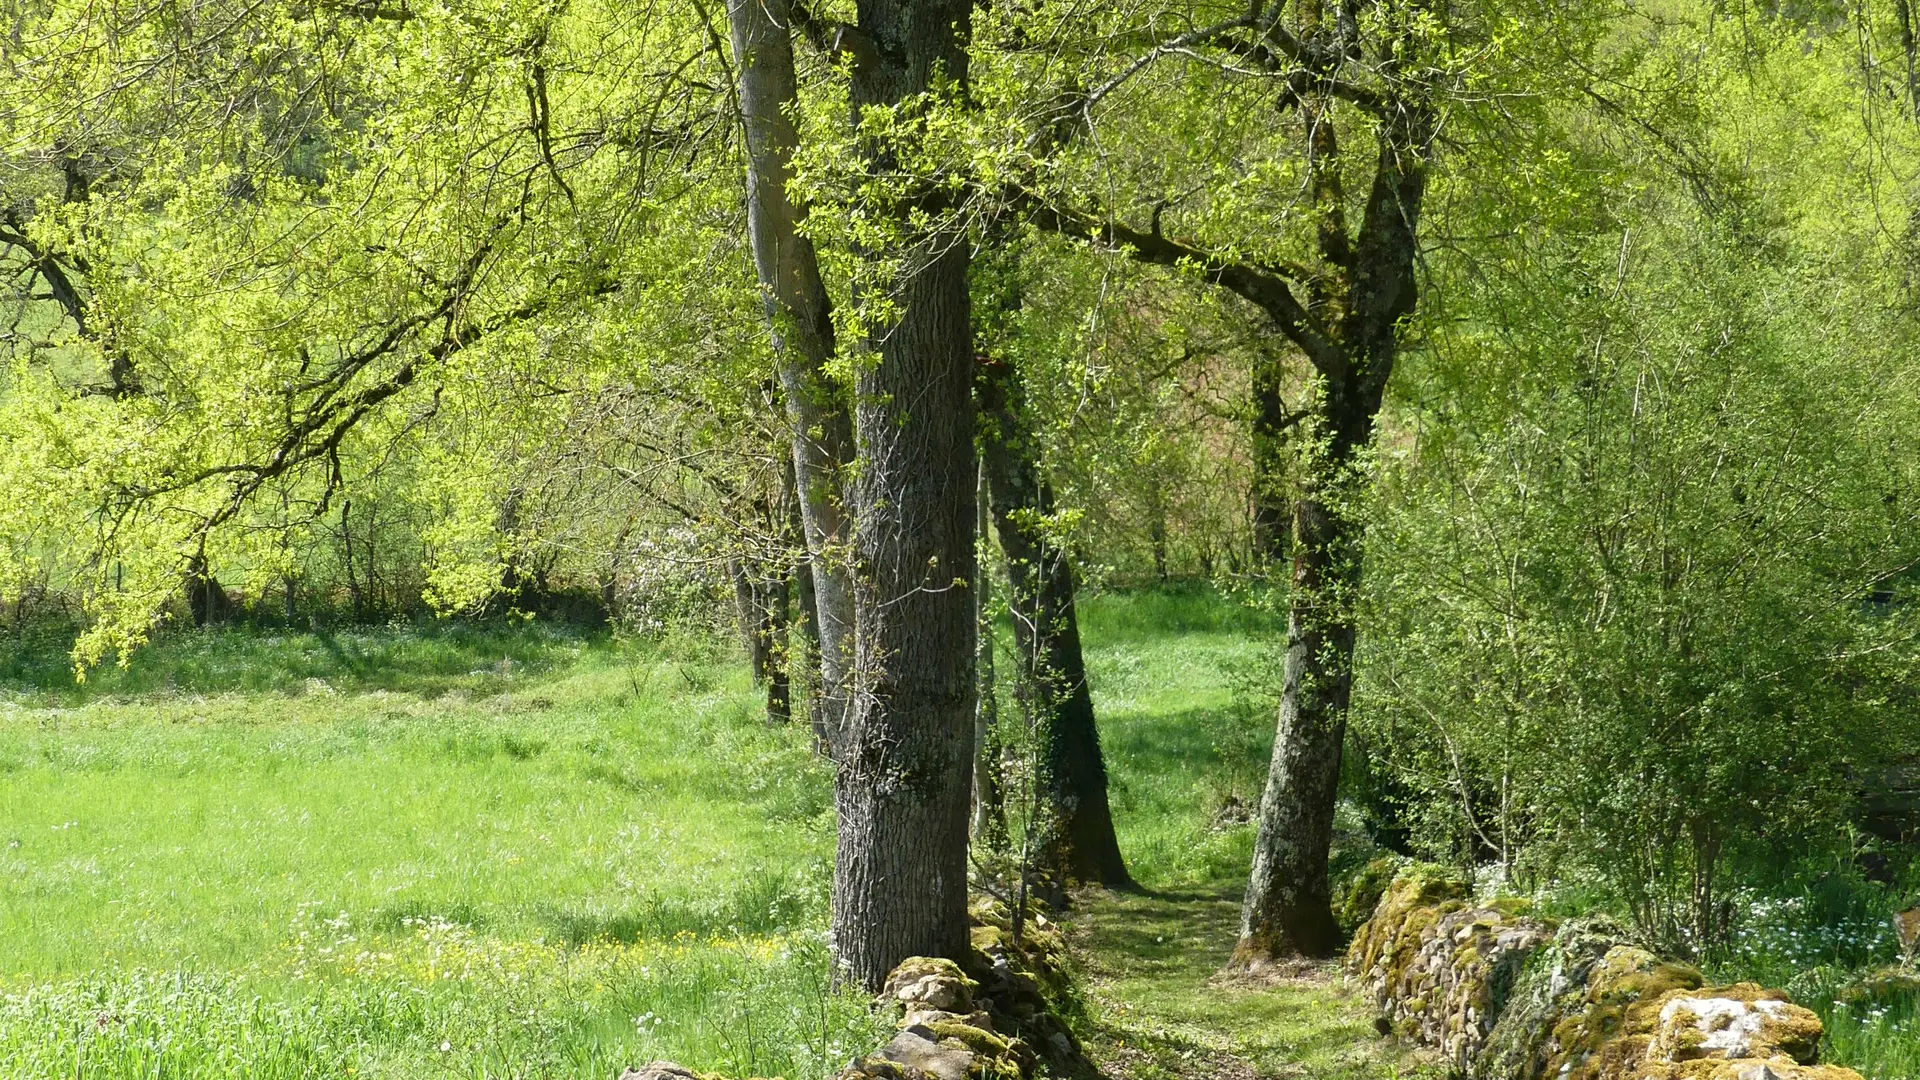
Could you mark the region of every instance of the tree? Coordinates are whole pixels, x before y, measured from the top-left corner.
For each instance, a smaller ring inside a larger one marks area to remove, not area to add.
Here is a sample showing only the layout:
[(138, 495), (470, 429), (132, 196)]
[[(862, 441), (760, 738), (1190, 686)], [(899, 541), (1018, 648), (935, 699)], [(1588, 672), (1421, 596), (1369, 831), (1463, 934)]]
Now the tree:
[(1033, 428), (1027, 417), (1017, 374), (1007, 362), (989, 358), (982, 365), (977, 394), (983, 425), (983, 462), (989, 481), (992, 516), (1008, 565), (1009, 602), (1024, 688), (1042, 728), (1040, 813), (1043, 838), (1039, 863), (1061, 881), (1078, 880), (1113, 886), (1132, 884), (1115, 833), (1108, 797), (1107, 778), (1081, 644), (1075, 603), (1076, 579), (1068, 553), (1051, 532), (1055, 510), (1052, 488), (1041, 473)]
[(1014, 356), (1019, 350), (1018, 318), (1024, 306), (1024, 245), (1002, 239), (995, 254), (975, 261), (976, 335), (981, 353), (974, 395), (980, 416), (980, 447), (987, 508), (1004, 551), (1010, 588), (1006, 607), (1014, 630), (1018, 685), (1041, 739), (1035, 797), (1040, 838), (1038, 864), (1060, 887), (1072, 880), (1119, 886), (1132, 884), (1114, 830), (1105, 768), (1081, 643), (1076, 605), (1077, 578), (1061, 532), (1053, 488), (1043, 469), (1041, 443)]
[(974, 686), (975, 475), (968, 244), (950, 222), (953, 195), (912, 166), (929, 150), (928, 131), (939, 110), (962, 101), (967, 83), (971, 4), (963, 0), (865, 0), (857, 24), (834, 35), (851, 54), (851, 119), (864, 172), (856, 207), (891, 233), (890, 243), (860, 251), (870, 358), (858, 367), (854, 424), (860, 464), (855, 485), (855, 701), (835, 783), (840, 825), (832, 922), (837, 959), (850, 981), (876, 988), (898, 962), (912, 955), (964, 956), (967, 947), (967, 851)]
[(842, 475), (854, 451), (849, 413), (824, 371), (837, 352), (832, 307), (811, 237), (804, 231), (809, 209), (788, 195), (799, 138), (790, 112), (798, 107), (798, 84), (794, 61), (792, 12), (788, 0), (729, 0), (727, 9), (738, 79), (741, 118), (746, 137), (749, 231), (765, 308), (773, 326), (776, 361), (792, 434), (792, 453), (812, 596), (811, 624), (821, 676), (814, 721), (822, 745), (835, 753), (846, 726), (854, 628), (853, 589), (848, 565), (850, 539)]
[[(1305, 198), (1299, 212), (1313, 236), (1308, 258), (1243, 258), (1236, 243), (1169, 239), (1162, 227), (1163, 198), (1146, 229), (1130, 227), (1062, 183), (1036, 210), (1035, 221), (1047, 228), (1123, 250), (1133, 258), (1195, 273), (1243, 298), (1302, 354), (1312, 370), (1299, 483), (1291, 514), (1292, 559), (1284, 673), (1274, 754), (1259, 814), (1258, 832), (1236, 957), (1250, 963), (1286, 954), (1329, 955), (1341, 940), (1330, 910), (1327, 866), (1354, 656), (1354, 597), (1360, 581), (1364, 461), (1398, 351), (1402, 323), (1416, 303), (1417, 228), (1433, 153), (1439, 96), (1453, 79), (1442, 50), (1444, 26), (1427, 5), (1391, 0), (1335, 7), (1308, 0), (1298, 4), (1256, 4), (1250, 11), (1170, 36), (1083, 95), (1086, 113), (1162, 57), (1207, 52), (1219, 69), (1261, 71), (1278, 87), (1269, 100), (1285, 115)], [(1349, 177), (1357, 167), (1342, 154), (1349, 133), (1371, 138), (1372, 162), (1357, 226), (1350, 224)]]

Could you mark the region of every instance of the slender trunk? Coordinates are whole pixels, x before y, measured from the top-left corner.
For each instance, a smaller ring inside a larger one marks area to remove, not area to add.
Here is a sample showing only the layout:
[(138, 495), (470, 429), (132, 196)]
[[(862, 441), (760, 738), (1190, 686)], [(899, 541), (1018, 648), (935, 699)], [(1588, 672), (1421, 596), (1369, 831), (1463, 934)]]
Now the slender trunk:
[(779, 725), (791, 722), (791, 683), (790, 679), (791, 651), (788, 641), (792, 590), (788, 567), (782, 563), (775, 563), (762, 580), (764, 589), (761, 598), (762, 619), (760, 633), (765, 646), (766, 712), (768, 724)]
[(1157, 580), (1163, 584), (1169, 580), (1167, 522), (1164, 501), (1157, 492), (1150, 496), (1148, 527), (1151, 554)]
[(728, 571), (733, 590), (737, 626), (749, 658), (753, 686), (762, 686), (767, 679), (769, 663), (765, 625), (766, 621), (762, 590), (757, 579), (759, 568), (750, 564), (745, 556), (736, 556), (728, 559)]
[[(972, 398), (972, 332), (966, 237), (936, 232), (927, 236), (903, 235), (880, 250), (862, 252), (868, 282), (885, 283), (891, 317), (870, 330), (872, 357), (857, 378), (855, 420), (861, 466), (856, 480), (855, 683), (851, 723), (836, 780), (839, 831), (832, 922), (833, 945), (843, 979), (876, 989), (895, 965), (913, 955), (965, 958), (968, 950), (967, 855), (974, 700), (975, 461)], [(913, 103), (939, 82), (965, 93), (969, 0), (859, 0), (851, 85), (854, 128), (869, 111)], [(923, 210), (936, 220), (949, 209), (937, 190), (894, 201), (875, 194), (870, 219), (906, 233)], [(884, 176), (897, 171), (895, 151), (872, 143), (864, 147), (867, 169)]]
[(1009, 365), (989, 360), (982, 368), (977, 394), (984, 427), (983, 461), (990, 483), (992, 513), (1008, 566), (1014, 632), (1024, 674), (1030, 675), (1032, 700), (1044, 726), (1041, 797), (1045, 805), (1043, 864), (1060, 879), (1094, 882), (1111, 886), (1132, 884), (1115, 835), (1107, 788), (1107, 778), (1077, 625), (1075, 576), (1068, 556), (1039, 523), (1054, 513), (1053, 492), (1039, 470), (1035, 438), (1027, 419), (1017, 376)]
[[(1001, 782), (1001, 744), (999, 735), (991, 601), (991, 569), (982, 561), (977, 570), (974, 594), (977, 632), (976, 673), (975, 744), (973, 783), (974, 814), (972, 836), (975, 842), (995, 850), (1004, 849), (1007, 839), (1004, 798)], [(977, 558), (986, 559), (990, 523), (987, 473), (983, 462), (976, 485), (977, 517)]]
[(1263, 797), (1236, 959), (1247, 964), (1282, 955), (1330, 956), (1341, 938), (1330, 911), (1327, 864), (1353, 672), (1355, 608), (1362, 567), (1361, 454), (1373, 443), (1374, 425), (1397, 354), (1399, 322), (1415, 310), (1418, 219), (1432, 137), (1431, 118), (1423, 108), (1408, 107), (1376, 133), (1378, 158), (1361, 231), (1349, 242), (1330, 121), (1313, 123), (1316, 198), (1322, 203), (1321, 260), (1334, 271), (1310, 306), (1324, 316), (1340, 315), (1333, 337), (1309, 336), (1318, 373), (1312, 431), (1307, 434), (1300, 494), (1293, 507), (1293, 563), (1281, 703), (1271, 767)]
[(1236, 957), (1247, 962), (1287, 955), (1325, 956), (1337, 951), (1342, 937), (1331, 912), (1328, 861), (1350, 695), (1355, 634), (1353, 606), (1360, 580), (1362, 527), (1352, 503), (1358, 489), (1352, 458), (1369, 442), (1376, 403), (1345, 410), (1330, 400), (1322, 409), (1332, 428), (1307, 455), (1303, 488), (1293, 507), (1291, 589), (1279, 720), (1268, 779), (1259, 810), (1258, 833)]
[(346, 576), (350, 607), (350, 618), (357, 622), (360, 618), (363, 605), (361, 589), (355, 578), (350, 521), (351, 499), (343, 500), (340, 521), (344, 572)]
[(849, 561), (851, 534), (844, 506), (843, 473), (854, 447), (850, 417), (823, 370), (836, 350), (830, 304), (812, 243), (801, 231), (807, 208), (793, 203), (786, 192), (798, 137), (788, 112), (798, 100), (788, 0), (728, 0), (728, 12), (747, 150), (749, 230), (765, 310), (772, 327), (778, 373), (792, 433), (792, 458), (811, 581), (811, 616), (820, 676), (814, 719), (828, 753), (836, 754), (848, 714), (854, 611)]
[(1253, 370), (1252, 389), (1253, 402), (1251, 511), (1253, 530), (1253, 561), (1256, 574), (1280, 566), (1286, 555), (1291, 529), (1291, 512), (1286, 488), (1284, 435), (1290, 423), (1281, 393), (1282, 366), (1278, 357), (1263, 354), (1256, 358)]

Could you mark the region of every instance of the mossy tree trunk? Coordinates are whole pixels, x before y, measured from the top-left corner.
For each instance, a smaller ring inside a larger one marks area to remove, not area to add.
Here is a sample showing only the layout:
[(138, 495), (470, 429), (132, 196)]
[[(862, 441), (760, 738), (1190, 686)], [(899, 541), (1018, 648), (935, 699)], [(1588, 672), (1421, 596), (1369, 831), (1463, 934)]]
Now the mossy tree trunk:
[(1017, 373), (1005, 363), (988, 358), (981, 367), (977, 393), (983, 428), (982, 448), (994, 523), (1009, 566), (1009, 603), (1023, 682), (1043, 729), (1039, 799), (1044, 839), (1038, 862), (1060, 881), (1080, 881), (1119, 886), (1132, 884), (1116, 836), (1109, 802), (1107, 779), (1077, 624), (1075, 573), (1067, 553), (1046, 529), (1054, 510), (1053, 492), (1040, 469), (1035, 435), (1027, 416)]
[[(1330, 910), (1327, 861), (1352, 673), (1355, 634), (1353, 600), (1360, 578), (1364, 523), (1356, 503), (1362, 462), (1397, 354), (1399, 326), (1416, 304), (1417, 224), (1435, 137), (1435, 96), (1444, 84), (1444, 71), (1423, 64), (1414, 8), (1390, 3), (1381, 22), (1365, 27), (1317, 0), (1281, 8), (1261, 9), (1185, 38), (1181, 47), (1263, 67), (1276, 77), (1278, 114), (1297, 138), (1314, 230), (1312, 262), (1263, 262), (1173, 239), (1156, 221), (1146, 229), (1130, 227), (1113, 213), (1051, 204), (1036, 207), (1030, 219), (1041, 227), (1114, 247), (1142, 261), (1194, 271), (1251, 303), (1306, 358), (1314, 381), (1299, 494), (1292, 506), (1292, 568), (1287, 642), (1276, 743), (1261, 809), (1237, 959), (1248, 964), (1284, 954), (1327, 955), (1337, 949), (1339, 934)], [(1338, 133), (1342, 126), (1372, 138), (1375, 160), (1358, 230), (1349, 226), (1346, 179), (1364, 171), (1343, 161)], [(1391, 58), (1375, 66), (1367, 56)]]

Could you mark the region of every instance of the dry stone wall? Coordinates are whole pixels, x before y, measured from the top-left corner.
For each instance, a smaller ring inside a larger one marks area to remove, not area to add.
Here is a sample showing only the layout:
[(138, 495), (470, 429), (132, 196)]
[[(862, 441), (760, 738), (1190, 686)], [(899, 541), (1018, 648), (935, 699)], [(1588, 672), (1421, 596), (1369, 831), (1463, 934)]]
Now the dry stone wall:
[(1443, 1052), (1455, 1075), (1473, 1080), (1863, 1080), (1856, 1071), (1816, 1062), (1822, 1026), (1816, 1014), (1791, 1002), (1785, 993), (1750, 984), (1707, 988), (1695, 967), (1664, 960), (1625, 941), (1621, 929), (1602, 920), (1555, 922), (1528, 917), (1517, 905), (1474, 905), (1463, 883), (1443, 869), (1416, 865), (1404, 869), (1383, 893), (1371, 918), (1355, 936), (1347, 960), (1350, 973), (1383, 1015), (1383, 1028)]

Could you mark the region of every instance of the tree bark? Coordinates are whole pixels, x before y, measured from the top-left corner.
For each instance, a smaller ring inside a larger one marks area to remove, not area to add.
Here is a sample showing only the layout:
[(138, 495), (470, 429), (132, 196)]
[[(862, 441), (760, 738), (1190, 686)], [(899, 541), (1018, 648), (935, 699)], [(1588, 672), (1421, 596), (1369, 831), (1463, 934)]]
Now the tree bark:
[(1040, 862), (1061, 881), (1095, 882), (1110, 886), (1132, 885), (1113, 827), (1104, 763), (1077, 625), (1075, 576), (1069, 557), (1039, 523), (1054, 513), (1054, 495), (1039, 469), (1037, 448), (1015, 371), (1002, 361), (985, 361), (978, 384), (978, 403), (985, 431), (982, 446), (993, 518), (1007, 561), (1016, 645), (1036, 710), (1044, 722), (1041, 791), (1047, 821)]
[(845, 507), (843, 472), (854, 451), (851, 419), (823, 370), (836, 351), (830, 304), (812, 242), (801, 231), (808, 209), (791, 201), (787, 191), (798, 136), (787, 111), (798, 101), (789, 0), (728, 0), (728, 12), (748, 159), (747, 181), (749, 229), (765, 311), (772, 327), (778, 373), (792, 433), (792, 456), (813, 599), (811, 613), (820, 679), (812, 713), (828, 755), (835, 755), (847, 721), (854, 624), (853, 594), (849, 562), (851, 535)]
[(1376, 134), (1378, 158), (1362, 225), (1354, 241), (1346, 235), (1330, 121), (1316, 124), (1316, 193), (1322, 204), (1321, 259), (1331, 272), (1308, 308), (1317, 319), (1338, 315), (1331, 335), (1303, 334), (1319, 374), (1310, 446), (1305, 455), (1303, 489), (1293, 511), (1294, 560), (1281, 704), (1271, 768), (1262, 803), (1236, 959), (1248, 964), (1283, 955), (1326, 956), (1338, 951), (1340, 936), (1329, 907), (1328, 858), (1353, 668), (1355, 636), (1354, 607), (1361, 579), (1364, 524), (1357, 502), (1363, 490), (1357, 458), (1373, 441), (1374, 425), (1397, 354), (1399, 325), (1417, 303), (1417, 226), (1433, 132), (1425, 110), (1410, 102)]
[(1342, 935), (1331, 913), (1328, 861), (1352, 681), (1355, 632), (1353, 605), (1360, 582), (1363, 527), (1352, 502), (1361, 493), (1353, 459), (1369, 442), (1379, 399), (1357, 400), (1329, 388), (1318, 412), (1331, 428), (1307, 454), (1303, 487), (1292, 511), (1293, 562), (1280, 710), (1268, 780), (1259, 808), (1258, 831), (1236, 958), (1249, 964), (1284, 955), (1326, 956), (1338, 950)]
[[(871, 362), (863, 364), (856, 385), (855, 424), (860, 464), (855, 485), (855, 684), (851, 722), (835, 783), (839, 828), (832, 920), (832, 943), (842, 979), (872, 989), (905, 957), (921, 955), (961, 958), (968, 954), (967, 858), (974, 699), (975, 462), (972, 399), (972, 335), (966, 238), (937, 229), (927, 237), (909, 234), (917, 209), (939, 216), (948, 209), (937, 190), (896, 201), (870, 194), (869, 218), (901, 232), (879, 251), (860, 251), (866, 281), (884, 283), (889, 317), (870, 329)], [(969, 0), (859, 0), (859, 25), (840, 34), (854, 59), (851, 84), (854, 128), (868, 112), (912, 103), (938, 82), (965, 90)], [(896, 153), (882, 143), (862, 147), (871, 173), (897, 175)]]

